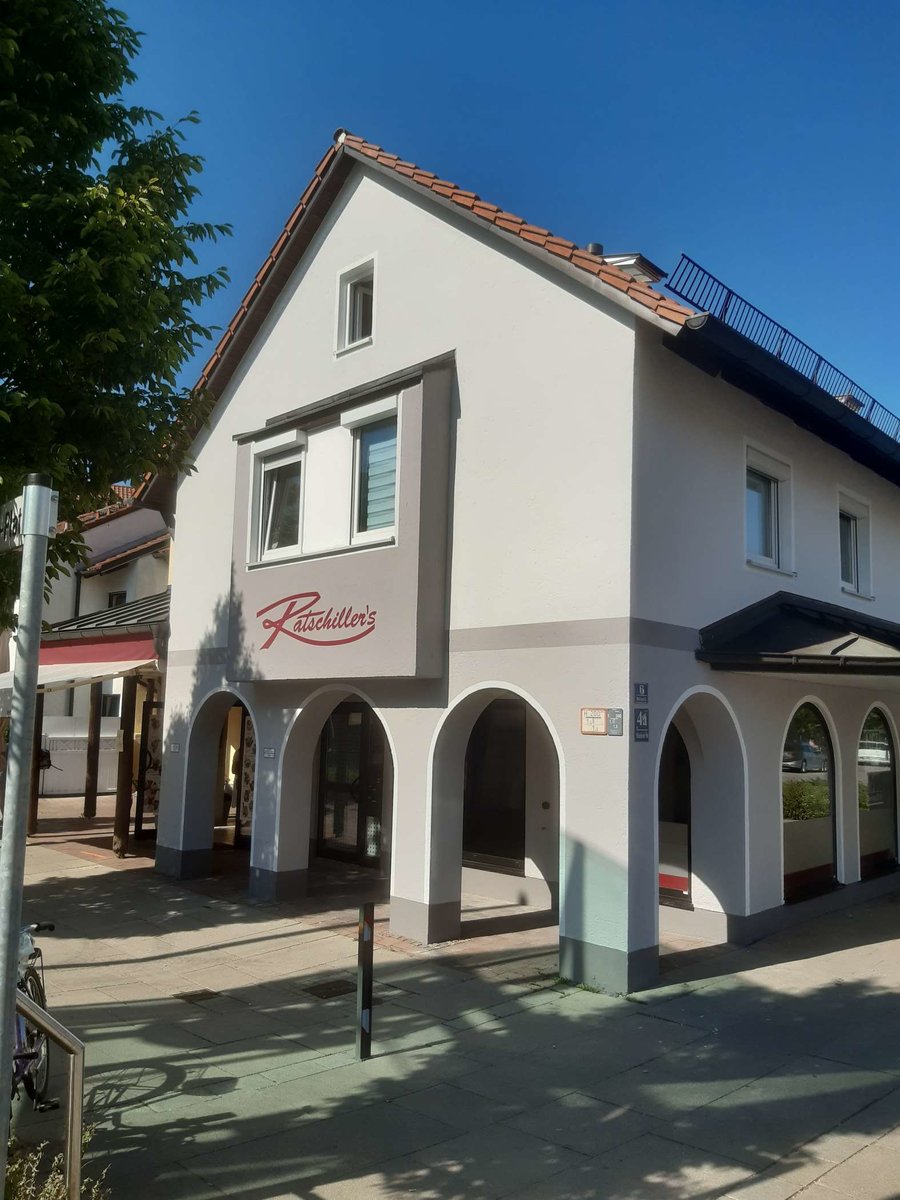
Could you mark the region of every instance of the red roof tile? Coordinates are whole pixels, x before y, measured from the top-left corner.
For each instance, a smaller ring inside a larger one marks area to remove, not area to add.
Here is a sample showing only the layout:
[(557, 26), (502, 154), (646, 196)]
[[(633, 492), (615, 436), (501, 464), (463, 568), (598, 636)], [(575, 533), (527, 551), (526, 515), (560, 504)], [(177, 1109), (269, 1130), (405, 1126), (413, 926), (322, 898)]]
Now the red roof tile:
[(404, 160), (355, 135), (339, 129), (335, 142), (325, 153), (278, 239), (270, 252), (200, 376), (198, 386), (207, 386), (227, 348), (290, 240), (292, 234), (321, 188), (326, 176), (343, 153), (365, 157), (395, 172), (410, 183), (444, 198), (489, 224), (547, 251), (554, 261), (564, 260), (592, 275), (675, 325), (682, 325), (694, 312), (672, 299), (637, 281), (618, 267), (539, 226), (530, 225), (523, 219), (481, 199), (478, 195)]

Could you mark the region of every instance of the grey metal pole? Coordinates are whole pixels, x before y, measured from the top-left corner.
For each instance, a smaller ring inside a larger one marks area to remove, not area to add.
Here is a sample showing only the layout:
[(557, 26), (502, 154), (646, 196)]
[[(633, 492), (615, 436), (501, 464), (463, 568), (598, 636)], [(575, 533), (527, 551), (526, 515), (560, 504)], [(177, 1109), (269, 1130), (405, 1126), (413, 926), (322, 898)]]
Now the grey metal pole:
[[(23, 544), (6, 788), (6, 798), (0, 842), (0, 1064), (1, 1130), (8, 1130), (10, 1120), (13, 1038), (16, 1004), (18, 947), (21, 919), (27, 820), (29, 799), (44, 582), (51, 513), (51, 480), (46, 476), (32, 474), (25, 481), (23, 511)], [(0, 1135), (0, 1182), (6, 1179), (7, 1137)]]

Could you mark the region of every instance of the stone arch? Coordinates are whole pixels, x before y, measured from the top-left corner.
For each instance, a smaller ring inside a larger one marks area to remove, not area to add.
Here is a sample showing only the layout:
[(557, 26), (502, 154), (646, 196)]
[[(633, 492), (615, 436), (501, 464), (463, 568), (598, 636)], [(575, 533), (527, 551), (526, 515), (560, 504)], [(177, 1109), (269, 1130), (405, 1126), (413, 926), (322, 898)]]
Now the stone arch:
[(517, 904), (538, 898), (544, 890), (549, 907), (558, 905), (560, 865), (560, 834), (565, 812), (564, 760), (559, 736), (545, 711), (529, 693), (511, 683), (490, 681), (475, 685), (457, 696), (442, 717), (432, 736), (427, 781), (427, 840), (431, 850), (426, 890), (429, 918), (429, 942), (460, 936), (464, 822), (467, 786), (471, 789), (471, 767), (468, 782), (466, 775), (467, 755), (479, 721), (495, 703), (520, 703), (523, 707), (524, 752), (527, 764), (525, 790), (525, 852), (522, 876), (508, 874), (506, 884), (498, 884), (498, 894)]

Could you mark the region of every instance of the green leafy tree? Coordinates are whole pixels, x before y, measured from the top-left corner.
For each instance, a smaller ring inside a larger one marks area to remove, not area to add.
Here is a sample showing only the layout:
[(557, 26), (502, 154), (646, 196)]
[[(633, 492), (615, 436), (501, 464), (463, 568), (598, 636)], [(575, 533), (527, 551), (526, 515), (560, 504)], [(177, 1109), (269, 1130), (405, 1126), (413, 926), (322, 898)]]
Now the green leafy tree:
[[(198, 267), (198, 246), (230, 232), (227, 226), (198, 222), (190, 216), (202, 160), (186, 150), (185, 130), (195, 113), (170, 126), (156, 113), (127, 103), (122, 94), (136, 78), (131, 65), (140, 45), (124, 14), (97, 0), (2, 0), (0, 16), (0, 502), (17, 494), (28, 471), (49, 472), (60, 492), (60, 513), (67, 518), (109, 503), (111, 484), (186, 467), (191, 434), (205, 415), (205, 397), (178, 384), (181, 369), (211, 332), (198, 321), (198, 307), (228, 279), (223, 268), (207, 274)], [(81, 557), (82, 543), (76, 526), (51, 544), (50, 580)], [(0, 552), (0, 629), (17, 589), (18, 555)]]

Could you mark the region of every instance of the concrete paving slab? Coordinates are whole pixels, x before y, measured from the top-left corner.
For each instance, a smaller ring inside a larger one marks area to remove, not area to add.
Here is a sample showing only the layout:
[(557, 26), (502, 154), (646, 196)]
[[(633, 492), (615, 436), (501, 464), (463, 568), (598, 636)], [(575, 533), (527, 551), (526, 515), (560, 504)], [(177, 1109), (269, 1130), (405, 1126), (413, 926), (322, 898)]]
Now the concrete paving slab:
[[(900, 1077), (894, 1061), (900, 980), (900, 903), (892, 897), (802, 926), (749, 948), (669, 947), (665, 987), (625, 1001), (558, 983), (551, 929), (489, 935), (426, 949), (390, 936), (385, 905), (377, 909), (375, 1058), (365, 1065), (354, 1062), (355, 996), (317, 1001), (305, 990), (328, 979), (354, 979), (356, 911), (345, 898), (332, 907), (316, 899), (262, 906), (242, 899), (238, 875), (181, 885), (154, 875), (139, 859), (86, 861), (55, 846), (30, 849), (26, 918), (57, 920), (57, 934), (44, 940), (50, 1002), (88, 1042), (88, 1096), (98, 1133), (93, 1156), (110, 1158), (118, 1195), (158, 1200), (212, 1200), (226, 1194), (265, 1200), (281, 1195), (307, 1200), (414, 1195), (446, 1200), (499, 1196), (646, 1200), (731, 1196), (759, 1200), (785, 1200), (801, 1191), (830, 1200), (858, 1182), (849, 1164), (871, 1162), (873, 1178), (900, 1151), (892, 1139), (900, 1121)], [(21, 1114), (30, 1135), (57, 1137), (59, 1115)], [(194, 1003), (173, 1000), (172, 992), (212, 991)], [(496, 906), (482, 906), (482, 917), (496, 918)]]
[(466, 1134), (415, 1153), (415, 1160), (449, 1176), (462, 1195), (483, 1198), (520, 1195), (532, 1184), (542, 1181), (584, 1161), (583, 1156), (561, 1146), (513, 1129), (493, 1126), (488, 1129)]
[(717, 1155), (707, 1155), (699, 1160), (677, 1144), (651, 1134), (636, 1139), (600, 1157), (555, 1176), (545, 1184), (515, 1193), (519, 1200), (699, 1200), (712, 1200), (726, 1194), (727, 1189), (753, 1178), (747, 1167)]
[(660, 1123), (627, 1107), (613, 1105), (578, 1092), (573, 1092), (552, 1103), (505, 1120), (508, 1126), (566, 1147), (588, 1156), (598, 1155), (656, 1129)]
[(760, 1170), (865, 1108), (895, 1088), (895, 1079), (889, 1075), (812, 1058), (798, 1058), (794, 1062), (727, 1095), (686, 1116), (675, 1119), (667, 1126), (666, 1137), (746, 1163)]

